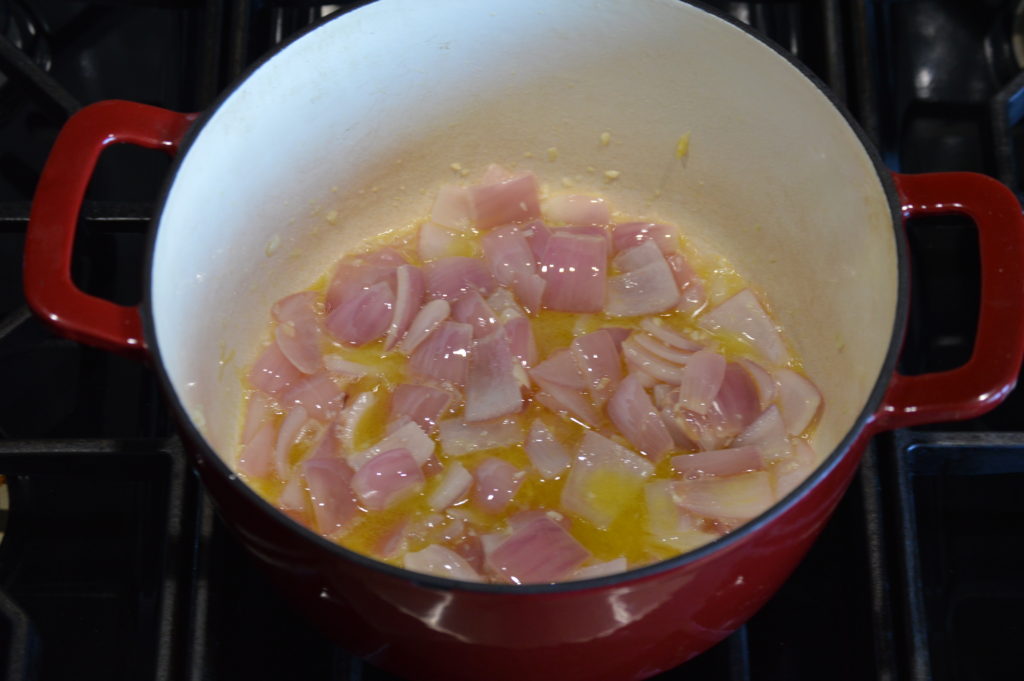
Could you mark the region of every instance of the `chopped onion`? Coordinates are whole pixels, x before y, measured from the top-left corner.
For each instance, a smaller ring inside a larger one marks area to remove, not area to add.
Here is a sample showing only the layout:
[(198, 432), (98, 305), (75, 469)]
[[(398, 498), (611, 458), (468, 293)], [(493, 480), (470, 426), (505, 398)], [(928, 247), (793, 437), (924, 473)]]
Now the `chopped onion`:
[(510, 348), (513, 354), (524, 368), (528, 369), (536, 364), (538, 359), (538, 352), (530, 320), (525, 317), (518, 317), (509, 320), (504, 325), (505, 332), (509, 340)]
[(600, 312), (604, 306), (607, 275), (607, 242), (605, 238), (583, 234), (575, 234), (564, 229), (554, 232), (549, 239), (541, 261), (540, 273), (546, 283), (543, 293), (543, 304), (550, 309), (569, 312)]
[(403, 558), (403, 564), (406, 569), (451, 579), (476, 582), (482, 581), (481, 577), (473, 568), (467, 560), (450, 549), (439, 545), (431, 545), (419, 551), (407, 552)]
[(495, 421), (468, 424), (454, 419), (442, 421), (439, 425), (439, 434), (442, 448), (447, 456), (460, 456), (476, 451), (508, 446), (522, 442), (523, 434), (522, 426), (516, 418), (504, 418)]
[(431, 219), (438, 224), (450, 227), (460, 228), (468, 226), (472, 216), (469, 192), (467, 188), (452, 184), (441, 186), (431, 211)]
[(315, 458), (303, 462), (302, 468), (311, 499), (318, 532), (326, 537), (334, 538), (345, 532), (359, 513), (356, 499), (351, 487), (353, 472), (345, 462), (339, 459), (321, 459)]
[(254, 364), (249, 373), (249, 379), (253, 387), (269, 395), (277, 395), (285, 391), (301, 379), (303, 374), (286, 357), (279, 348), (275, 341), (265, 349)]
[(608, 415), (619, 430), (633, 446), (656, 461), (673, 449), (674, 443), (660, 416), (643, 387), (633, 375), (624, 378), (608, 403)]
[(579, 372), (586, 382), (590, 395), (596, 406), (602, 406), (615, 391), (622, 378), (622, 361), (612, 335), (604, 329), (576, 337), (570, 345), (570, 353)]
[(492, 275), (482, 260), (475, 257), (451, 256), (426, 263), (423, 268), (425, 275), (427, 298), (443, 298), (452, 301), (457, 300), (469, 292), (474, 290), (484, 295), (488, 295), (493, 292), (497, 285)]
[(583, 226), (591, 225), (600, 226), (610, 224), (610, 210), (604, 198), (581, 195), (560, 195), (547, 199), (544, 203), (544, 214), (548, 219), (560, 224)]
[(773, 461), (783, 458), (790, 453), (790, 443), (784, 422), (776, 406), (772, 405), (766, 410), (749, 426), (740, 434), (736, 438), (734, 442), (736, 446), (751, 445), (759, 447), (766, 460)]
[(388, 328), (384, 346), (385, 350), (391, 349), (405, 334), (414, 317), (420, 309), (424, 293), (424, 281), (422, 272), (419, 268), (408, 265), (403, 265), (396, 270), (396, 290), (394, 310), (391, 322)]
[(402, 354), (411, 355), (421, 343), (444, 321), (448, 318), (451, 310), (450, 304), (445, 300), (440, 299), (427, 302), (419, 311), (413, 319), (405, 336), (397, 348)]
[(473, 336), (477, 338), (489, 334), (494, 330), (498, 323), (497, 315), (479, 293), (472, 290), (452, 305), (452, 319), (457, 322), (469, 324), (473, 327)]
[(613, 575), (626, 571), (628, 565), (625, 557), (619, 557), (609, 561), (598, 563), (593, 563), (580, 568), (569, 578), (572, 580), (578, 580), (593, 579), (606, 576)]
[(635, 334), (625, 340), (622, 345), (623, 355), (629, 365), (646, 374), (657, 381), (678, 385), (682, 379), (682, 367), (662, 359), (645, 349), (637, 340), (637, 335)]
[(683, 369), (680, 385), (679, 404), (684, 407), (699, 414), (707, 414), (712, 401), (719, 393), (725, 376), (726, 366), (726, 361), (724, 357), (716, 352), (709, 350), (701, 350), (690, 355), (688, 361)]
[(688, 352), (693, 352), (701, 349), (703, 347), (698, 343), (665, 326), (660, 318), (646, 318), (641, 321), (640, 327), (649, 333), (655, 338), (671, 348)]
[(310, 416), (320, 421), (328, 421), (333, 419), (344, 405), (345, 394), (326, 373), (321, 373), (316, 375), (305, 378), (286, 392), (281, 399), (282, 406), (289, 407), (295, 405), (302, 406)]
[(782, 365), (788, 361), (789, 355), (778, 329), (769, 317), (754, 294), (748, 289), (744, 289), (702, 316), (699, 323), (703, 327), (711, 331), (722, 331), (739, 335), (773, 364)]
[(469, 359), (469, 368), (466, 383), (466, 403), (464, 419), (468, 422), (485, 421), (518, 412), (522, 407), (522, 398), (519, 381), (514, 372), (519, 363), (512, 352), (508, 338), (503, 328), (499, 328), (491, 334), (474, 342)]
[(759, 449), (753, 446), (747, 446), (728, 449), (714, 450), (676, 456), (672, 458), (672, 469), (684, 477), (693, 479), (705, 476), (726, 476), (764, 469), (764, 462)]
[(570, 457), (568, 452), (562, 444), (557, 441), (544, 423), (537, 418), (531, 424), (525, 444), (525, 451), (531, 462), (543, 478), (548, 479), (556, 477), (570, 466)]
[(409, 454), (419, 466), (424, 465), (433, 453), (435, 445), (432, 439), (416, 423), (407, 422), (364, 451), (348, 454), (348, 462), (356, 471), (361, 470), (364, 465), (386, 451), (397, 449), (401, 449)]
[(313, 308), (318, 294), (310, 291), (305, 291), (288, 296), (276, 302), (272, 308), (272, 313), (278, 324), (275, 330), (275, 339), (280, 350), (295, 367), (305, 374), (314, 374), (322, 365), (322, 357), (320, 351), (321, 334), (319, 321)]
[(769, 372), (758, 364), (748, 359), (739, 359), (736, 363), (746, 371), (755, 387), (761, 410), (766, 409), (775, 399), (778, 391), (778, 387), (776, 382)]
[(355, 434), (359, 428), (364, 417), (371, 412), (377, 401), (377, 394), (371, 391), (367, 391), (358, 394), (355, 399), (350, 401), (341, 414), (339, 420), (340, 438), (345, 450), (350, 452), (356, 449)]
[(815, 418), (822, 402), (821, 394), (817, 387), (805, 377), (789, 369), (783, 368), (774, 372), (778, 387), (779, 409), (787, 431), (791, 435), (798, 435), (804, 432)]
[(419, 464), (406, 449), (399, 448), (385, 451), (375, 456), (358, 469), (351, 479), (351, 487), (364, 507), (370, 510), (382, 510), (415, 493), (424, 484), (424, 477)]
[(395, 299), (391, 284), (385, 282), (378, 283), (348, 298), (330, 313), (326, 321), (327, 330), (337, 339), (351, 345), (360, 346), (382, 337), (391, 324), (394, 315)]
[(586, 431), (577, 451), (577, 456), (561, 495), (562, 506), (567, 511), (587, 520), (600, 529), (606, 529), (626, 509), (641, 490), (644, 482), (654, 472), (654, 466), (643, 457), (592, 431)]
[(549, 518), (541, 517), (519, 528), (487, 552), (486, 563), (491, 573), (500, 580), (517, 584), (554, 582), (565, 578), (590, 558), (590, 554), (576, 539), (557, 523)]
[(475, 185), (469, 188), (470, 201), (478, 230), (485, 230), (511, 223), (522, 223), (540, 217), (540, 211), (537, 180), (533, 173), (525, 173), (495, 182)]
[(525, 473), (503, 459), (490, 457), (479, 463), (474, 472), (475, 483), (473, 491), (473, 500), (476, 505), (489, 513), (499, 513), (505, 509), (515, 496), (525, 478)]
[(408, 368), (413, 374), (432, 378), (442, 382), (448, 382), (460, 386), (465, 385), (469, 362), (469, 353), (472, 340), (472, 327), (468, 324), (444, 321), (436, 329), (425, 341), (421, 342), (409, 358)]
[(425, 432), (430, 432), (435, 429), (441, 416), (448, 408), (452, 401), (452, 394), (442, 389), (420, 384), (400, 384), (392, 390), (389, 419), (389, 423), (402, 424), (410, 421), (416, 424)]
[(454, 461), (446, 465), (437, 486), (428, 498), (428, 504), (434, 511), (441, 511), (466, 499), (473, 482), (473, 477), (460, 462)]
[(675, 307), (679, 299), (679, 290), (671, 269), (654, 241), (645, 241), (640, 245), (623, 252), (616, 256), (616, 264), (620, 263), (624, 273), (608, 278), (608, 300), (605, 311), (612, 316), (634, 316), (660, 313)]
[(674, 490), (680, 506), (684, 509), (700, 516), (728, 521), (747, 521), (767, 510), (775, 502), (769, 472), (758, 471), (725, 477), (710, 477), (693, 480), (682, 480), (675, 483)]
[(668, 256), (676, 252), (679, 244), (677, 231), (674, 226), (660, 223), (638, 222), (629, 222), (615, 225), (612, 232), (613, 249), (616, 253), (638, 245), (647, 240), (653, 241), (664, 255)]
[(267, 421), (260, 426), (244, 446), (239, 456), (238, 467), (239, 472), (246, 476), (253, 478), (261, 478), (269, 476), (274, 470), (274, 446), (277, 439), (277, 428), (272, 421)]

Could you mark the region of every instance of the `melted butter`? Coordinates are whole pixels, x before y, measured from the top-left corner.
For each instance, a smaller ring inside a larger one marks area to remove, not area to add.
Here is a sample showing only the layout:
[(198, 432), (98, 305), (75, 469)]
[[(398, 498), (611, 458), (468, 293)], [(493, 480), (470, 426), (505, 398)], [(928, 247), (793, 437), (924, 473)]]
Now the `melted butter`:
[[(429, 507), (428, 498), (440, 482), (440, 474), (427, 479), (421, 491), (384, 510), (369, 512), (364, 509), (355, 523), (336, 541), (351, 549), (400, 566), (402, 554), (438, 542), (444, 525), (455, 517), (469, 518), (482, 534), (501, 531), (508, 517), (530, 509), (559, 509), (568, 469), (554, 479), (542, 479), (532, 466), (521, 444), (471, 452), (461, 456), (449, 456), (436, 447), (435, 454), (442, 464), (457, 460), (471, 472), (487, 458), (498, 457), (528, 472), (510, 506), (499, 515), (487, 513), (470, 498), (440, 515)], [(713, 540), (717, 535), (695, 530), (682, 531), (671, 539), (658, 541), (646, 532), (649, 523), (666, 522), (675, 509), (653, 509), (657, 516), (649, 519), (643, 486), (614, 473), (601, 472), (590, 477), (588, 494), (616, 517), (605, 530), (581, 518), (569, 517), (572, 535), (599, 561), (608, 561), (623, 556), (633, 565), (670, 557)], [(369, 374), (345, 386), (349, 401), (362, 392), (372, 391), (379, 396), (360, 421), (353, 436), (356, 451), (370, 447), (386, 435), (391, 389), (408, 379), (405, 357), (397, 352), (383, 350), (383, 339), (357, 349), (328, 339), (322, 349), (326, 355), (335, 355), (371, 368)], [(606, 327), (638, 328), (644, 317), (613, 317), (603, 314), (580, 314), (543, 310), (530, 319), (540, 358), (569, 346), (575, 337)], [(728, 360), (759, 357), (750, 344), (738, 336), (706, 331), (697, 325), (700, 310), (688, 313), (671, 312), (659, 316), (665, 326), (721, 352)], [(681, 237), (679, 247), (705, 285), (712, 304), (719, 303), (749, 286), (723, 259), (700, 255)], [(519, 419), (525, 431), (536, 417), (541, 419), (571, 454), (586, 426), (553, 414), (529, 398)], [(385, 246), (396, 248), (414, 265), (419, 265), (415, 234), (422, 220), (402, 232), (393, 231), (368, 241), (363, 253)], [(479, 233), (472, 229), (455, 240), (450, 255), (480, 256)], [(285, 484), (274, 475), (268, 479), (246, 480), (264, 498), (277, 501)], [(300, 462), (309, 454), (315, 433), (306, 433), (288, 454), (292, 463)], [(397, 532), (419, 527), (393, 555), (380, 554)], [(647, 480), (673, 479), (669, 454), (656, 465), (654, 474)], [(310, 289), (325, 295), (332, 272), (325, 273)], [(793, 354), (789, 367), (801, 371), (800, 363)], [(433, 529), (420, 527), (430, 519), (437, 521)], [(613, 435), (612, 439), (629, 446), (621, 436)]]

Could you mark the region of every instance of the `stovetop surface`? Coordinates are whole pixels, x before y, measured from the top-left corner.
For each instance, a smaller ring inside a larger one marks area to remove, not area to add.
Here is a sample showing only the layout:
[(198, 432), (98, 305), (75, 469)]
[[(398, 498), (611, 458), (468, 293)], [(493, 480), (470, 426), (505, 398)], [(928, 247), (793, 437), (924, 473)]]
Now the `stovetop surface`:
[[(201, 110), (253, 60), (317, 18), (356, 3), (321, 5), (295, 0), (116, 1), (0, 0), (0, 377), (0, 472), (8, 483), (0, 489), (0, 679), (392, 679), (325, 640), (284, 604), (218, 519), (187, 464), (153, 373), (144, 365), (58, 338), (28, 313), (21, 288), (21, 256), (30, 201), (43, 163), (61, 125), (78, 106), (103, 99), (122, 98), (184, 111)], [(1024, 635), (1024, 463), (1024, 397), (1017, 393), (984, 418), (887, 434), (873, 440), (857, 478), (813, 549), (781, 591), (746, 625), (712, 650), (657, 678), (675, 681), (856, 680), (985, 681), (1020, 676), (1015, 645)], [(995, 175), (1020, 195), (1024, 77), (1013, 47), (1018, 2), (991, 0), (792, 1), (706, 2), (749, 23), (803, 60), (844, 101), (892, 169), (907, 172), (970, 170)], [(76, 245), (73, 277), (85, 290), (128, 305), (139, 301), (143, 249), (152, 205), (169, 164), (164, 156), (126, 147), (105, 153), (89, 189)], [(970, 356), (979, 293), (977, 239), (969, 221), (940, 217), (908, 225), (914, 259), (913, 312), (901, 369), (909, 374), (953, 368)]]

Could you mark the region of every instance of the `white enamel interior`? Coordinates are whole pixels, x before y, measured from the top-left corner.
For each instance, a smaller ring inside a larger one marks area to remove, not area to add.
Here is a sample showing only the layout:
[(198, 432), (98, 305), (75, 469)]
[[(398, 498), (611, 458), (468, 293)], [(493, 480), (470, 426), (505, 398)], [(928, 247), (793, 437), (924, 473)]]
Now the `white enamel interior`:
[[(531, 169), (554, 188), (566, 177), (576, 178), (576, 190), (603, 192), (623, 211), (677, 222), (701, 244), (725, 256), (768, 297), (774, 313), (825, 394), (827, 409), (816, 436), (819, 452), (829, 453), (852, 426), (879, 375), (893, 330), (897, 291), (897, 261), (890, 212), (871, 160), (845, 121), (813, 83), (776, 53), (739, 29), (703, 11), (672, 0), (431, 0), (382, 0), (320, 26), (269, 60), (230, 95), (201, 130), (181, 163), (161, 216), (151, 277), (153, 313), (161, 358), (181, 399), (214, 449), (225, 456), (237, 437), (241, 373), (265, 338), (269, 306), (280, 296), (311, 285), (351, 244), (370, 234), (404, 225), (427, 212), (433, 190), (454, 178), (452, 162), (476, 172), (492, 162)], [(678, 138), (691, 132), (689, 155), (682, 161), (674, 155)], [(619, 170), (619, 180), (606, 184), (604, 170)], [(608, 147), (598, 141), (605, 130), (612, 135)], [(337, 226), (324, 218), (336, 209)]]

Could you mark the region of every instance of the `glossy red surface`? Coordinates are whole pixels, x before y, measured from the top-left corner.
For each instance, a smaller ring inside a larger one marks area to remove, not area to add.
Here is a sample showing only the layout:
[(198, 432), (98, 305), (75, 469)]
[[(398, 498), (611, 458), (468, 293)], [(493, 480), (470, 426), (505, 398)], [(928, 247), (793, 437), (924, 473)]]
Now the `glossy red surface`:
[(953, 370), (917, 376), (895, 375), (873, 424), (880, 430), (975, 417), (998, 405), (1015, 385), (1024, 349), (1024, 234), (1019, 202), (1012, 192), (994, 179), (976, 173), (951, 172), (917, 175), (894, 174), (904, 218), (949, 214), (962, 214), (972, 219), (977, 227), (981, 261), (981, 295), (978, 326), (972, 356), (966, 364)]
[(42, 174), (34, 197), (25, 244), (24, 288), (27, 299), (34, 312), (64, 335), (81, 342), (124, 354), (145, 356), (145, 344), (138, 307), (120, 305), (89, 295), (78, 288), (72, 280), (71, 263), (78, 217), (89, 181), (102, 151), (113, 144), (128, 143), (174, 154), (185, 131), (195, 118), (196, 114), (183, 114), (132, 102), (109, 100), (96, 103), (79, 110), (63, 128), (54, 145)]
[[(831, 469), (814, 485), (802, 489), (775, 518), (755, 522), (715, 548), (665, 568), (601, 580), (585, 589), (567, 584), (532, 588), (463, 586), (389, 568), (352, 554), (311, 534), (262, 501), (229, 471), (186, 419), (180, 425), (203, 481), (227, 521), (285, 594), (327, 634), (373, 663), (409, 679), (613, 681), (643, 679), (684, 662), (728, 635), (758, 610), (790, 574), (819, 533), (850, 482), (868, 438), (879, 430), (908, 424), (972, 416), (997, 404), (1012, 387), (1024, 353), (1024, 322), (1021, 311), (1023, 219), (1013, 194), (991, 179), (965, 174), (896, 177), (905, 216), (961, 211), (978, 222), (983, 263), (982, 310), (974, 356), (962, 369), (920, 377), (895, 376), (881, 406), (846, 449), (830, 460)], [(124, 141), (173, 152), (192, 117), (124, 102), (102, 102), (75, 115), (57, 141), (36, 196), (26, 248), (26, 289), (34, 309), (65, 335), (112, 350), (140, 353), (144, 348), (138, 310), (90, 297), (73, 286), (69, 269), (75, 222), (88, 178), (103, 147)], [(188, 419), (173, 395), (179, 418)]]

